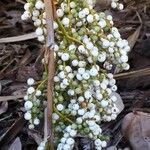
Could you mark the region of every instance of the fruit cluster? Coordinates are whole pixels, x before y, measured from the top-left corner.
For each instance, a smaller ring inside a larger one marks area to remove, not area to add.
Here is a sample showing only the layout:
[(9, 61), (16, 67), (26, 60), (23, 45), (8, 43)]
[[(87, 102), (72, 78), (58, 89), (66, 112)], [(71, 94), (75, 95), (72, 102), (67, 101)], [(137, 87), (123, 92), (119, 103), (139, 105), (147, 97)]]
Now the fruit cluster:
[[(102, 133), (101, 122), (115, 120), (120, 111), (118, 109), (116, 104), (117, 98), (114, 94), (117, 90), (116, 82), (112, 75), (116, 69), (120, 71), (129, 69), (128, 58), (128, 53), (130, 50), (127, 40), (121, 38), (121, 36), (117, 28), (112, 25), (114, 25), (112, 16), (102, 12), (98, 13), (93, 9), (93, 4), (86, 0), (58, 0), (56, 6), (56, 13), (57, 17), (54, 22), (55, 39), (54, 52), (55, 53), (56, 69), (54, 80), (55, 83), (54, 88), (54, 93), (53, 114), (54, 140), (57, 150), (72, 150), (75, 142), (74, 138), (77, 136), (82, 136), (90, 138), (94, 141), (95, 149), (100, 150), (107, 145), (106, 138)], [(40, 41), (44, 41), (44, 37), (46, 37), (45, 22), (45, 18), (44, 5), (41, 0), (30, 0), (25, 6), (25, 12), (22, 17), (23, 19), (29, 17), (23, 16), (27, 14), (33, 18), (34, 24), (38, 24), (37, 26), (36, 33)], [(32, 12), (40, 12), (35, 17)], [(118, 9), (122, 9), (122, 5), (119, 5)], [(40, 22), (39, 24), (34, 22)]]

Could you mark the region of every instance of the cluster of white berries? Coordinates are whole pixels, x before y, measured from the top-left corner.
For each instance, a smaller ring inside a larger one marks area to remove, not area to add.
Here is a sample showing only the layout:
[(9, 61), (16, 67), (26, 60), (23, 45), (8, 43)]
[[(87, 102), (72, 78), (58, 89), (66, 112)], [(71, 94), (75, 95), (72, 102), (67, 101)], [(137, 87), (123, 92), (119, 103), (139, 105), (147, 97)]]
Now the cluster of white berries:
[(120, 0), (112, 0), (111, 5), (112, 8), (114, 9), (123, 10), (124, 8), (123, 4), (122, 4), (118, 2)]
[[(56, 109), (53, 114), (53, 123), (56, 128), (55, 133), (56, 135), (55, 140), (58, 145), (57, 150), (63, 150), (72, 149), (74, 142), (70, 145), (66, 142), (69, 137), (70, 139), (71, 127), (74, 126), (77, 134), (88, 137), (94, 140), (96, 150), (104, 148), (107, 144), (105, 138), (102, 134), (102, 130), (99, 124), (103, 121), (108, 121), (115, 120), (120, 111), (117, 107), (115, 103), (117, 101), (117, 97), (113, 94), (117, 89), (116, 82), (111, 72), (115, 68), (122, 70), (129, 70), (129, 65), (127, 64), (128, 58), (128, 53), (130, 49), (127, 40), (121, 39), (121, 36), (117, 28), (113, 26), (112, 16), (102, 12), (98, 14), (93, 10), (92, 5), (87, 5), (86, 1), (76, 3), (72, 0), (69, 5), (66, 1), (60, 3), (60, 7), (56, 10), (58, 18), (54, 23), (55, 35), (55, 39), (56, 43), (54, 47), (55, 54), (57, 61), (56, 71), (54, 79), (55, 85), (55, 94), (54, 103)], [(66, 31), (69, 36), (71, 35), (76, 41), (65, 38), (66, 37), (60, 33)], [(63, 138), (61, 139), (56, 136), (63, 132)], [(69, 128), (66, 134), (65, 126), (68, 124), (67, 129)], [(66, 119), (61, 116), (69, 116)], [(72, 124), (68, 119), (73, 120)]]
[(33, 86), (35, 82), (34, 79), (30, 78), (27, 81), (28, 86), (29, 86), (27, 90), (27, 94), (24, 96), (24, 100), (25, 100), (24, 106), (26, 113), (24, 114), (24, 118), (29, 121), (30, 125), (29, 123), (29, 129), (34, 129), (34, 128), (37, 124), (38, 126), (40, 122), (40, 118), (41, 118), (43, 114), (42, 113), (41, 102), (40, 98), (42, 93), (41, 92), (40, 90), (35, 90), (35, 88)]
[[(54, 134), (54, 140), (57, 150), (72, 150), (75, 142), (74, 138), (79, 135), (91, 138), (94, 142), (96, 150), (101, 150), (107, 146), (106, 138), (103, 134), (100, 126), (101, 122), (115, 120), (120, 111), (116, 105), (117, 98), (114, 93), (117, 89), (116, 82), (113, 76), (112, 72), (116, 69), (120, 71), (129, 69), (128, 58), (128, 53), (130, 50), (127, 40), (122, 39), (120, 34), (117, 28), (113, 26), (112, 16), (102, 12), (98, 13), (93, 9), (93, 1), (87, 0), (64, 0), (62, 1), (57, 1), (56, 10), (57, 17), (54, 22), (55, 38), (54, 52), (56, 61), (57, 62), (54, 80), (55, 83), (54, 88), (54, 101), (53, 105), (54, 111), (52, 116), (53, 120)], [(32, 86), (27, 92), (28, 96), (32, 95), (32, 103), (33, 105), (27, 112), (28, 113), (33, 114), (31, 110), (34, 105), (33, 102), (33, 98), (37, 100), (36, 91)], [(36, 5), (39, 0), (32, 5), (31, 14), (33, 13), (34, 8), (38, 9)], [(117, 6), (121, 10), (122, 5), (114, 0)], [(34, 118), (32, 121), (31, 125), (34, 125)], [(44, 5), (39, 6), (43, 6), (41, 15), (43, 13)], [(43, 32), (44, 26), (41, 27), (40, 28)], [(36, 32), (39, 32), (38, 27)]]
[(34, 24), (34, 25), (36, 28), (36, 32), (35, 32), (37, 36), (39, 41), (42, 42), (46, 41), (45, 40), (46, 32), (45, 24), (46, 25), (45, 13), (44, 6), (44, 2), (41, 0), (28, 0), (28, 1), (24, 6), (25, 11), (21, 17), (22, 20), (28, 20), (30, 18), (33, 20)]
[(74, 138), (76, 137), (77, 133), (76, 126), (72, 125), (73, 126), (68, 126), (64, 129), (63, 133), (64, 133), (63, 137), (60, 139), (60, 143), (58, 145), (57, 150), (72, 150), (74, 147), (75, 142)]

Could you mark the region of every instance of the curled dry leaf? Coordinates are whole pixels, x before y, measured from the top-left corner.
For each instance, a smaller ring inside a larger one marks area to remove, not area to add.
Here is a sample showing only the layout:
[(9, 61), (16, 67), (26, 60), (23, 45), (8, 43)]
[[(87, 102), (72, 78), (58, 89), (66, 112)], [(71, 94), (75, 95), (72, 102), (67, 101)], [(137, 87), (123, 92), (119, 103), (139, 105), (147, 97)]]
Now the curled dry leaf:
[(0, 81), (0, 95), (2, 90), (2, 85)]
[(118, 93), (114, 92), (111, 94), (117, 97), (117, 101), (115, 103), (118, 109), (119, 109), (119, 113), (121, 113), (123, 111), (124, 107), (123, 101), (121, 97)]
[(10, 146), (8, 150), (22, 150), (22, 145), (19, 137), (18, 136)]
[(106, 149), (107, 150), (117, 150), (117, 147), (115, 146), (111, 146)]
[(6, 145), (13, 140), (16, 136), (23, 128), (25, 122), (23, 117), (20, 117), (20, 118), (16, 120), (6, 132), (0, 136), (0, 146), (2, 146)]
[(28, 132), (29, 137), (33, 138), (35, 142), (36, 142), (39, 146), (42, 141), (42, 136), (37, 132), (30, 130)]
[(149, 150), (150, 148), (150, 114), (141, 112), (134, 112), (136, 113), (131, 113), (127, 114), (123, 120), (122, 125), (122, 130), (124, 137), (126, 137), (129, 141), (133, 149), (134, 150)]
[(91, 140), (87, 138), (81, 137), (82, 138), (78, 138), (77, 141), (78, 146), (79, 150), (81, 149), (86, 150), (93, 150), (94, 148), (93, 140), (92, 142)]
[(8, 102), (4, 101), (6, 102), (2, 102), (0, 105), (0, 115), (6, 112), (8, 108)]

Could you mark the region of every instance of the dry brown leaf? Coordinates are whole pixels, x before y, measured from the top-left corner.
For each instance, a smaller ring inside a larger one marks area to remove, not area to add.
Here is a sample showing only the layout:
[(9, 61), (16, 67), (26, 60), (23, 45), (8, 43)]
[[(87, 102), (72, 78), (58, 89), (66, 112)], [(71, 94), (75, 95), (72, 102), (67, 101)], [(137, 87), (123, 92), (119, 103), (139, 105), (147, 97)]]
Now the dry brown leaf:
[(106, 149), (107, 150), (117, 150), (117, 147), (115, 146), (111, 146)]
[(40, 144), (43, 140), (41, 134), (40, 134), (37, 132), (30, 130), (28, 132), (29, 137), (33, 138), (35, 142), (39, 145), (40, 145)]
[(124, 106), (123, 101), (121, 97), (118, 93), (114, 92), (111, 94), (117, 97), (117, 101), (115, 103), (118, 109), (119, 109), (119, 113), (121, 113), (124, 108)]
[(129, 36), (127, 40), (128, 40), (130, 48), (133, 49), (133, 48), (135, 45), (135, 44), (137, 41), (140, 34), (141, 28), (143, 26), (139, 26), (134, 33), (130, 36)]
[(95, 7), (97, 10), (104, 10), (108, 8), (110, 8), (111, 2), (111, 0), (97, 0)]
[(35, 66), (22, 66), (20, 67), (19, 68), (17, 74), (16, 82), (17, 81), (22, 82), (26, 82), (28, 78), (32, 77), (33, 78), (36, 80), (39, 80), (40, 78), (40, 72), (37, 71), (40, 71), (41, 68), (39, 67), (40, 68), (35, 68)]
[(10, 140), (13, 140), (16, 136), (22, 129), (24, 125), (25, 122), (23, 117), (21, 117), (17, 120), (16, 120), (14, 124), (12, 124), (12, 125), (0, 138), (0, 144), (1, 146), (6, 145), (10, 142), (12, 141)]
[(19, 137), (18, 136), (10, 146), (8, 150), (22, 150), (22, 145)]
[(8, 108), (8, 102), (2, 102), (0, 105), (0, 115), (6, 112)]
[(0, 95), (2, 90), (2, 85), (0, 81)]
[(133, 149), (134, 150), (149, 150), (150, 148), (150, 114), (141, 112), (133, 112), (135, 113), (131, 113), (127, 114), (123, 120), (122, 125), (122, 130), (124, 137), (126, 137), (129, 141)]

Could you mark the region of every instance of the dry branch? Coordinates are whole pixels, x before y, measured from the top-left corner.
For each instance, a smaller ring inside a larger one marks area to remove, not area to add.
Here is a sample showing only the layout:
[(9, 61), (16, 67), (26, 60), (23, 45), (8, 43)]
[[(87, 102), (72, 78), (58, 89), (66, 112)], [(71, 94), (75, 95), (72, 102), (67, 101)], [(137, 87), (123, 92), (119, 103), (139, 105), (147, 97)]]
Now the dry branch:
[(48, 76), (47, 93), (47, 118), (48, 116), (47, 125), (47, 137), (49, 138), (48, 141), (50, 141), (50, 150), (54, 150), (53, 138), (52, 121), (53, 103), (53, 88), (54, 68), (55, 68), (54, 61), (54, 52), (52, 48), (52, 47), (54, 43), (54, 32), (53, 25), (54, 15), (54, 11), (53, 7), (54, 5), (52, 0), (44, 0), (45, 6), (46, 15), (47, 29), (47, 33), (48, 33), (47, 37), (45, 53), (45, 60), (48, 65)]

